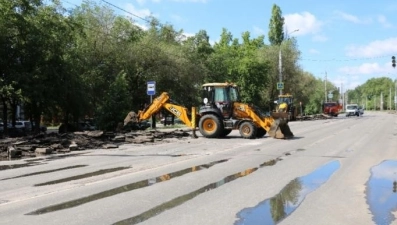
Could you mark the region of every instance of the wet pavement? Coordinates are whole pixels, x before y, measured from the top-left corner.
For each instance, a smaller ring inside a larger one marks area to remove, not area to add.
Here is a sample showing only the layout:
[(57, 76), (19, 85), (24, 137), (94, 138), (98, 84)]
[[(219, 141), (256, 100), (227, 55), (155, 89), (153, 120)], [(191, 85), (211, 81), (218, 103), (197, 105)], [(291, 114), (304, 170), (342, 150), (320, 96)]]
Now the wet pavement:
[(387, 225), (392, 223), (396, 219), (392, 212), (397, 212), (397, 161), (393, 160), (387, 160), (376, 166), (371, 169), (371, 176), (367, 184), (366, 195), (368, 205), (373, 217), (372, 217), (374, 222), (379, 225)]
[(104, 198), (119, 194), (130, 191), (142, 188), (173, 179), (174, 178), (179, 177), (192, 172), (196, 172), (204, 169), (208, 169), (217, 164), (227, 162), (229, 159), (222, 160), (216, 161), (206, 164), (195, 166), (171, 173), (136, 182), (119, 187), (109, 190), (78, 199), (59, 204), (43, 208), (27, 214), (30, 215), (37, 215), (56, 211), (74, 207), (93, 201)]
[(314, 191), (327, 181), (335, 171), (339, 169), (340, 165), (339, 161), (333, 161), (319, 168), (313, 172), (305, 176), (294, 179), (281, 190), (279, 194), (258, 204), (258, 205), (252, 208), (243, 209), (238, 215), (239, 220), (234, 225), (252, 225), (265, 224), (267, 225), (276, 224), (284, 219), (294, 211), (304, 200), (307, 195)]

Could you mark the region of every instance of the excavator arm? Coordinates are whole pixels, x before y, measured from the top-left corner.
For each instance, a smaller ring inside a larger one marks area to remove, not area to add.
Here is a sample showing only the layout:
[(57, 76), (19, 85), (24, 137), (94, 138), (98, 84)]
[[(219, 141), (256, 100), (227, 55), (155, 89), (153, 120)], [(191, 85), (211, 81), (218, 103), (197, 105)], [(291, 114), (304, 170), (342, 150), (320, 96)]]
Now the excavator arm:
[(124, 126), (130, 122), (130, 121), (137, 122), (151, 118), (151, 116), (157, 114), (161, 109), (165, 109), (180, 119), (184, 123), (189, 127), (194, 128), (193, 120), (194, 119), (190, 120), (189, 115), (187, 108), (184, 107), (179, 105), (170, 103), (170, 98), (167, 92), (163, 92), (159, 97), (155, 98), (151, 104), (143, 110), (138, 111), (138, 115), (134, 112), (132, 112), (128, 113), (128, 114), (124, 120)]
[(251, 118), (252, 122), (258, 127), (260, 127), (264, 129), (268, 132), (269, 136), (279, 139), (293, 137), (293, 134), (290, 129), (288, 125), (288, 121), (281, 119), (276, 119), (270, 116), (263, 116), (258, 113), (254, 108), (247, 104), (241, 103), (234, 103), (234, 114), (239, 118)]

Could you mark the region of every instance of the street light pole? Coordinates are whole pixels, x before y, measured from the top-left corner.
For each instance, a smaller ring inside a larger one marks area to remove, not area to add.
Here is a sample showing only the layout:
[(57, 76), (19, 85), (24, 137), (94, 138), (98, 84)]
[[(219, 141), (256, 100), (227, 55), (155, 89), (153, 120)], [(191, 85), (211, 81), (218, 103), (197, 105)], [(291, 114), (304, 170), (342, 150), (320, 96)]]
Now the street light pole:
[(325, 70), (325, 83), (324, 81), (325, 89), (325, 104), (327, 101), (327, 73)]
[[(283, 78), (282, 75), (282, 53), (281, 48), (282, 42), (285, 40), (282, 40), (281, 44), (280, 42), (279, 51), (279, 83), (282, 83)], [(291, 34), (295, 32), (299, 31), (299, 29), (297, 29), (291, 32), (286, 34), (287, 37)], [(281, 87), (279, 90), (279, 94), (281, 95), (283, 94), (283, 90)]]

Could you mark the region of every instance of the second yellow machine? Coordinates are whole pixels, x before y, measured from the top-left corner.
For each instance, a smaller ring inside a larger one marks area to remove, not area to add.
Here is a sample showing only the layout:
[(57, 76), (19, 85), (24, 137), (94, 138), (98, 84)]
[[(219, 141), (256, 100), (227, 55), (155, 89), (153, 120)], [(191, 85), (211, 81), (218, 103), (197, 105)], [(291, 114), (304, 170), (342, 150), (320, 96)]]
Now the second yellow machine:
[(165, 109), (177, 117), (190, 128), (194, 129), (198, 128), (201, 134), (207, 138), (219, 138), (227, 136), (233, 130), (239, 130), (241, 137), (248, 139), (261, 138), (267, 133), (272, 137), (279, 139), (293, 138), (293, 134), (289, 128), (287, 119), (280, 118), (276, 119), (270, 116), (266, 116), (259, 108), (253, 105), (247, 104), (241, 102), (238, 87), (232, 83), (207, 83), (202, 86), (202, 103), (198, 110), (194, 107), (190, 111), (185, 107), (172, 102), (167, 92), (163, 92), (159, 97), (155, 98), (149, 106), (137, 113), (131, 112), (127, 115), (124, 121), (124, 126), (132, 121), (137, 122), (151, 118), (151, 116), (157, 113), (162, 109)]

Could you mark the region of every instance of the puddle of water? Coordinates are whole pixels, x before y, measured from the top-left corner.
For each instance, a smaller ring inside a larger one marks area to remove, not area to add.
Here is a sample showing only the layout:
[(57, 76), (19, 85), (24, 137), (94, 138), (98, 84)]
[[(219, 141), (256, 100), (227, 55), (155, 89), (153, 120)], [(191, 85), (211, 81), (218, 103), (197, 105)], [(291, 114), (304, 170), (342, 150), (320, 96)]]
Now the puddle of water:
[[(62, 155), (52, 156), (45, 158), (40, 158), (28, 159), (24, 160), (28, 163), (21, 164), (5, 165), (0, 165), (0, 171), (4, 170), (21, 168), (26, 167), (40, 165), (44, 164), (42, 163), (44, 162), (51, 161), (55, 160), (62, 159), (69, 157), (74, 157), (89, 153), (91, 152), (85, 152), (83, 153), (70, 154)], [(22, 159), (15, 159), (15, 161), (20, 160)]]
[(132, 167), (116, 167), (118, 168), (113, 168), (100, 170), (93, 172), (79, 175), (65, 178), (61, 179), (38, 184), (33, 185), (36, 186), (40, 186), (56, 184), (66, 182), (73, 180), (83, 179), (84, 178), (96, 176), (104, 174), (113, 172), (128, 169)]
[(372, 218), (375, 224), (380, 224), (384, 225), (391, 224), (395, 219), (393, 212), (397, 211), (397, 161), (387, 160), (376, 166), (371, 169), (371, 177), (367, 183), (366, 192), (367, 203), (371, 212), (373, 216)]
[(254, 207), (244, 209), (237, 214), (239, 219), (234, 225), (250, 225), (265, 224), (267, 225), (276, 224), (292, 213), (303, 201), (305, 197), (326, 182), (330, 177), (340, 166), (339, 161), (333, 161), (319, 168), (313, 172), (305, 176), (294, 179), (282, 189), (280, 193), (269, 199), (264, 200)]
[(51, 161), (67, 158), (71, 157), (75, 157), (91, 153), (91, 152), (86, 151), (82, 153), (65, 154), (63, 155), (58, 153), (58, 154), (54, 156), (50, 156), (45, 158), (44, 157), (45, 161)]
[(72, 166), (61, 168), (59, 168), (57, 169), (44, 171), (32, 173), (22, 175), (8, 178), (2, 179), (0, 180), (6, 180), (18, 178), (30, 176), (42, 174), (55, 172), (58, 171), (77, 168), (88, 166), (86, 165), (74, 165), (76, 166)]
[(1, 165), (0, 167), (0, 171), (4, 170), (13, 169), (21, 168), (26, 167), (40, 165), (42, 165), (42, 163), (33, 162), (29, 162), (29, 163), (20, 164), (6, 165)]
[(235, 180), (242, 177), (246, 176), (256, 171), (259, 168), (252, 168), (226, 177), (218, 182), (212, 183), (185, 195), (180, 196), (162, 204), (155, 207), (136, 216), (119, 221), (113, 224), (118, 225), (130, 225), (139, 223), (149, 219), (169, 209), (173, 208), (182, 204), (189, 200), (190, 200), (203, 193), (217, 188), (225, 184)]
[(160, 176), (151, 178), (147, 180), (143, 180), (115, 188), (85, 197), (70, 201), (40, 209), (27, 214), (28, 215), (37, 215), (56, 211), (74, 207), (93, 201), (108, 197), (122, 193), (153, 185), (162, 182), (167, 181), (173, 178), (179, 177), (188, 173), (199, 171), (203, 169), (207, 169), (215, 165), (221, 163), (226, 162), (229, 160), (228, 159), (222, 160), (212, 162), (208, 164), (204, 164), (202, 165), (196, 166)]
[(265, 162), (261, 164), (260, 163), (260, 167), (271, 166), (275, 165), (277, 162), (278, 161), (282, 160), (278, 158), (277, 159), (273, 159)]

